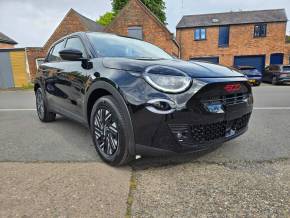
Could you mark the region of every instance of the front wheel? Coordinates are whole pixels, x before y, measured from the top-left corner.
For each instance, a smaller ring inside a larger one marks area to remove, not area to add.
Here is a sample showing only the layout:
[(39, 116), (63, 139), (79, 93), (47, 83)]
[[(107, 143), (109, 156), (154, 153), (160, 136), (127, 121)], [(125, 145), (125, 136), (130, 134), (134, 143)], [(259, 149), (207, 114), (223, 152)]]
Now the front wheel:
[(129, 153), (129, 147), (128, 149), (129, 139), (128, 132), (125, 131), (129, 129), (128, 119), (126, 119), (126, 114), (121, 107), (118, 107), (118, 102), (111, 96), (104, 96), (97, 100), (94, 105), (91, 113), (90, 124), (91, 132), (96, 150), (102, 159), (109, 164), (115, 166), (123, 165), (129, 162), (133, 158)]
[(278, 85), (277, 77), (275, 75), (272, 79), (272, 84), (274, 85)]
[(43, 122), (51, 122), (55, 120), (56, 116), (56, 114), (52, 112), (49, 112), (46, 103), (45, 98), (43, 92), (41, 88), (38, 88), (36, 91), (36, 106), (37, 112), (39, 119)]

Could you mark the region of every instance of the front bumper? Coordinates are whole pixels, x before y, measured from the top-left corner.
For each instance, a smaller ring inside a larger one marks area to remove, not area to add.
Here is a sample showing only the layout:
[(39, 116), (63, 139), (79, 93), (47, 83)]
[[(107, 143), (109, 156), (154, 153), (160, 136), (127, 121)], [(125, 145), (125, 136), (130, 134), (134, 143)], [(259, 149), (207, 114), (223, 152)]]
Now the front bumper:
[(256, 84), (261, 82), (262, 81), (262, 77), (257, 77), (253, 76), (251, 77), (247, 77), (248, 81), (252, 84)]
[[(139, 155), (148, 155), (148, 156), (190, 153), (205, 150), (213, 146), (235, 138), (244, 133), (247, 129), (253, 106), (251, 91), (250, 85), (246, 81), (242, 81), (243, 87), (242, 93), (237, 93), (233, 94), (225, 93), (223, 82), (219, 83), (209, 84), (202, 88), (199, 92), (192, 96), (185, 104), (184, 108), (169, 114), (161, 114), (153, 113), (146, 109), (143, 105), (137, 106), (131, 105), (131, 116), (134, 132), (136, 147), (135, 153)], [(231, 96), (223, 100), (224, 113), (213, 113), (206, 110), (203, 101), (206, 100), (215, 101), (222, 96)], [(241, 100), (243, 96), (249, 96), (247, 101)]]

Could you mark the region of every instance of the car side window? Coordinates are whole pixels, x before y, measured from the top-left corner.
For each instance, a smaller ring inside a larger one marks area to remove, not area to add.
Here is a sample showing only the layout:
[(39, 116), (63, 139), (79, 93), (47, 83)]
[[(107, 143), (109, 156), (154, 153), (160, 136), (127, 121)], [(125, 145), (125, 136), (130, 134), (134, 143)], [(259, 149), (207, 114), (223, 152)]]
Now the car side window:
[(82, 52), (84, 58), (87, 58), (87, 54), (84, 46), (81, 40), (79, 39), (81, 38), (75, 37), (71, 38), (68, 38), (65, 48), (77, 49), (78, 50)]
[(60, 61), (62, 60), (59, 54), (59, 50), (60, 51), (64, 48), (64, 44), (65, 40), (62, 41), (58, 43), (52, 48), (50, 53), (48, 57), (48, 60), (49, 62)]

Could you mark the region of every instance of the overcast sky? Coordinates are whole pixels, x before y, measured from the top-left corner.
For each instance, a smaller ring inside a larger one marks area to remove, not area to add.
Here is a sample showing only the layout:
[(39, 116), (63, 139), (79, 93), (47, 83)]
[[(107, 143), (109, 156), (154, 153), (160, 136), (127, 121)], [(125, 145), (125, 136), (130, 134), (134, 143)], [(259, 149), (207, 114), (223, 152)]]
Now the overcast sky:
[[(73, 8), (82, 14), (94, 20), (107, 11), (111, 10), (110, 0), (0, 0), (0, 31), (14, 39), (19, 43), (18, 47), (37, 46), (43, 46), (43, 45), (70, 8)], [(285, 8), (289, 19), (290, 19), (290, 5), (289, 0), (205, 0), (201, 1), (197, 0), (165, 0), (167, 8), (166, 10), (168, 26), (173, 33), (176, 25), (183, 15), (222, 12), (244, 10), (255, 10), (270, 9)], [(287, 33), (289, 34), (290, 27), (290, 23), (289, 21)]]

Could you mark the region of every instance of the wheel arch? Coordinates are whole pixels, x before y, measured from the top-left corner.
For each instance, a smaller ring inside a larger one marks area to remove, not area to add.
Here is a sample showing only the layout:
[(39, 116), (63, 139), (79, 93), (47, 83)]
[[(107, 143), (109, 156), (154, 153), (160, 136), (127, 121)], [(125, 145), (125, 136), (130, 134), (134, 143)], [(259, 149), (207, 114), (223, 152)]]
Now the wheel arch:
[(113, 96), (122, 108), (127, 114), (129, 119), (130, 129), (126, 131), (130, 131), (129, 134), (130, 136), (129, 141), (129, 150), (130, 154), (135, 155), (135, 145), (134, 134), (131, 117), (129, 110), (126, 104), (125, 100), (118, 87), (116, 84), (113, 84), (106, 81), (97, 81), (91, 85), (88, 90), (86, 95), (85, 104), (85, 118), (88, 124), (89, 127), (90, 125), (90, 119), (91, 113), (93, 106), (97, 99), (98, 99), (104, 96), (109, 95)]
[(40, 88), (41, 87), (39, 83), (40, 82), (35, 81), (34, 86), (34, 92), (36, 92), (38, 88)]

